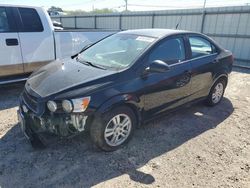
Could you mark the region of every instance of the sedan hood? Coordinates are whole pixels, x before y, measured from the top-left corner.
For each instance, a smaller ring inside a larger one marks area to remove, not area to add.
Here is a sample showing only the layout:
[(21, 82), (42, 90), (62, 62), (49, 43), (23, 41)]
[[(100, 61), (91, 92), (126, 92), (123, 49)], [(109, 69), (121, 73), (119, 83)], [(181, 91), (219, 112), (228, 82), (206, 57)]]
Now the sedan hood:
[[(115, 73), (115, 71), (108, 70), (104, 70), (83, 64), (75, 60), (69, 59), (59, 61), (55, 61), (43, 67), (37, 71), (32, 74), (27, 81), (25, 86), (27, 91), (32, 90), (30, 93), (35, 93), (43, 98), (50, 96), (57, 93), (60, 93), (68, 89), (73, 88), (80, 85), (83, 87), (92, 81), (102, 78)], [(93, 84), (98, 84), (97, 82)]]

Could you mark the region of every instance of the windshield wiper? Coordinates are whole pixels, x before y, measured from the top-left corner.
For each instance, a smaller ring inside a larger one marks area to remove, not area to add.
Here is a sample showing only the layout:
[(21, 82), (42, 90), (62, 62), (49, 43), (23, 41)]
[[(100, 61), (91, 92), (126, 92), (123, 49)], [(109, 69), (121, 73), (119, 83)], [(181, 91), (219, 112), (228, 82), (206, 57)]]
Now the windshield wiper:
[(81, 51), (76, 54), (71, 56), (72, 60), (73, 59), (76, 57), (88, 48), (92, 46), (93, 44), (94, 43), (89, 43), (91, 44), (86, 45)]
[(107, 69), (99, 65), (94, 64), (88, 61), (81, 60), (78, 58), (76, 58), (76, 60), (86, 65), (90, 66), (104, 70), (108, 70)]

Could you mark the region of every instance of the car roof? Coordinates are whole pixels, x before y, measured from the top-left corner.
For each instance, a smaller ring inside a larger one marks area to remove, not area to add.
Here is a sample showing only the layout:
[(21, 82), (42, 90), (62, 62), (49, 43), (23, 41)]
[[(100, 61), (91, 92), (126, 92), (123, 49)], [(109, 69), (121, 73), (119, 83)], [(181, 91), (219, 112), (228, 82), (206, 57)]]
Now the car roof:
[(147, 36), (151, 37), (160, 38), (165, 37), (170, 35), (179, 34), (191, 33), (200, 34), (198, 33), (183, 30), (167, 29), (137, 29), (135, 30), (128, 30), (120, 32), (120, 33), (127, 34), (131, 34)]

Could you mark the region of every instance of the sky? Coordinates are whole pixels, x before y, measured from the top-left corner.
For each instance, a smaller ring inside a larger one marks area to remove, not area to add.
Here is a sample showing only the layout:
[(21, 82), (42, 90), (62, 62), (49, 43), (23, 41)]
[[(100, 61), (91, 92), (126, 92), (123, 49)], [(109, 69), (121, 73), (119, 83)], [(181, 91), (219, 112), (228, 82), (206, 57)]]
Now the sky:
[[(125, 0), (67, 0), (0, 0), (0, 4), (13, 4), (24, 5), (41, 6), (47, 8), (51, 6), (55, 6), (60, 7), (65, 10), (80, 10), (90, 11), (94, 9), (98, 9), (109, 8), (115, 9), (121, 11), (125, 9)], [(204, 0), (128, 0), (128, 9), (132, 11), (155, 10), (171, 9), (182, 8), (199, 8), (203, 7)], [(206, 0), (206, 7), (224, 6), (245, 5), (250, 5), (250, 0)]]

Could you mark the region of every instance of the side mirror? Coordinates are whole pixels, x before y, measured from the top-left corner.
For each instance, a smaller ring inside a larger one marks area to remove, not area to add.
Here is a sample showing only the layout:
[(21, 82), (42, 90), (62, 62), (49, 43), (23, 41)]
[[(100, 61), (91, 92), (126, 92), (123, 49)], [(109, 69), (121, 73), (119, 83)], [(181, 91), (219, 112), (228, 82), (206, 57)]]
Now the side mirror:
[(169, 69), (170, 71), (170, 66), (166, 63), (160, 60), (156, 60), (152, 62), (149, 66), (149, 67), (146, 68), (146, 72), (151, 73), (163, 73), (168, 71)]

